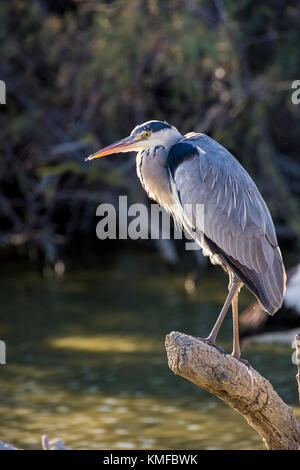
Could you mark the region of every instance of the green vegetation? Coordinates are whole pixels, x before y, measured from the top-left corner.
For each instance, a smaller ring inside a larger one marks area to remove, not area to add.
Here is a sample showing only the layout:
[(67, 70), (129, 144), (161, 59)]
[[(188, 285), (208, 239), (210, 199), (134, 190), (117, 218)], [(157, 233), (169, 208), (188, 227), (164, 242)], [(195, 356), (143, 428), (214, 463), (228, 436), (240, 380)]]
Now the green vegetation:
[(119, 193), (128, 194), (132, 200), (141, 199), (140, 187), (129, 157), (105, 159), (92, 165), (83, 162), (85, 156), (116, 139), (127, 135), (136, 124), (148, 119), (164, 119), (175, 125), (183, 132), (194, 130), (209, 134), (234, 153), (253, 176), (269, 205), (281, 240), (300, 240), (299, 206), (300, 176), (299, 107), (291, 102), (291, 82), (299, 78), (299, 42), (300, 18), (298, 1), (279, 0), (275, 3), (267, 1), (175, 0), (62, 1), (42, 0), (34, 2), (11, 0), (0, 5), (0, 27), (1, 49), (0, 79), (5, 81), (7, 88), (7, 104), (0, 107), (0, 200), (1, 204), (0, 229), (1, 246), (22, 246), (21, 253), (33, 256), (41, 252), (46, 262), (54, 262), (65, 250), (76, 234), (95, 236), (95, 209), (100, 202), (115, 202)]

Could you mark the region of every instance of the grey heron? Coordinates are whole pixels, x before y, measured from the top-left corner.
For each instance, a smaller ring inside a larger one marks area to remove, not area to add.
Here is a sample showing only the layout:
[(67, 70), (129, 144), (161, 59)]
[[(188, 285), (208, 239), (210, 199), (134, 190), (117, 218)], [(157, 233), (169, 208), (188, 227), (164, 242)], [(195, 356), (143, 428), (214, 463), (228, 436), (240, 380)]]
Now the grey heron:
[[(209, 344), (214, 345), (220, 327), (231, 303), (233, 320), (233, 356), (240, 359), (240, 352), (238, 322), (238, 296), (241, 286), (245, 285), (255, 296), (267, 314), (273, 315), (282, 305), (286, 281), (285, 270), (272, 219), (266, 204), (253, 180), (232, 154), (216, 141), (208, 136), (200, 133), (191, 133), (183, 135), (174, 127), (165, 122), (152, 120), (135, 127), (129, 136), (100, 150), (85, 159), (88, 160), (121, 152), (137, 152), (136, 161), (137, 173), (143, 187), (149, 196), (166, 209), (173, 217), (194, 239), (201, 246), (204, 256), (209, 256), (212, 263), (221, 265), (229, 277), (229, 292), (216, 322), (209, 336), (201, 339)], [(195, 212), (195, 206), (202, 203), (204, 210), (203, 223), (199, 225)]]

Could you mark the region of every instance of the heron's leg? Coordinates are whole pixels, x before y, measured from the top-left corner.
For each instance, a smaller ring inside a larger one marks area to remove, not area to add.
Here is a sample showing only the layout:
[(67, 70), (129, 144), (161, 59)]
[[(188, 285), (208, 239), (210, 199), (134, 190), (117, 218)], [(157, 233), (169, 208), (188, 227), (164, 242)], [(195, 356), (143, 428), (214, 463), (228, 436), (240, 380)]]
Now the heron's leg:
[(241, 283), (240, 282), (236, 277), (232, 277), (229, 286), (229, 293), (226, 299), (222, 309), (216, 322), (210, 334), (207, 338), (199, 338), (200, 340), (212, 345), (214, 345), (218, 333), (221, 325), (224, 319), (229, 307), (239, 288)]
[(239, 335), (238, 314), (238, 292), (237, 292), (232, 301), (232, 305), (233, 325), (233, 347), (232, 356), (237, 357), (235, 358), (240, 358), (241, 353), (239, 341)]
[(233, 350), (231, 355), (236, 359), (243, 363), (244, 364), (248, 367), (250, 367), (248, 361), (240, 357), (241, 353), (239, 339), (239, 335), (238, 314), (238, 296), (239, 292), (238, 290), (232, 301), (232, 305), (233, 325)]
[(228, 272), (229, 278), (228, 291), (230, 292), (234, 276), (232, 272), (230, 271)]

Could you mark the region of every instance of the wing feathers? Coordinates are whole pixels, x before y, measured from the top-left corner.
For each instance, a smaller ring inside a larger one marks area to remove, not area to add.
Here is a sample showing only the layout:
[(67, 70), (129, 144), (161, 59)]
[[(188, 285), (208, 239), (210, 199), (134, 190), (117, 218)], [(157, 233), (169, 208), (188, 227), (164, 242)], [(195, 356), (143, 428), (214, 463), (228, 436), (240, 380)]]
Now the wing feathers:
[[(186, 225), (194, 226), (197, 222), (195, 215), (195, 204), (204, 204), (204, 234), (229, 258), (245, 268), (248, 273), (253, 273), (253, 280), (258, 283), (257, 290), (268, 305), (264, 304), (270, 313), (281, 305), (285, 287), (285, 273), (277, 241), (274, 227), (270, 213), (255, 184), (245, 170), (231, 154), (219, 144), (207, 136), (200, 134), (194, 134), (189, 138), (185, 138), (177, 144), (170, 150), (167, 163), (170, 169), (171, 187), (177, 191), (174, 200), (180, 201), (181, 207), (177, 209), (183, 216)], [(192, 204), (191, 214), (187, 214), (185, 204)], [(172, 159), (174, 147), (177, 167)], [(184, 155), (180, 156), (180, 148), (184, 149)]]

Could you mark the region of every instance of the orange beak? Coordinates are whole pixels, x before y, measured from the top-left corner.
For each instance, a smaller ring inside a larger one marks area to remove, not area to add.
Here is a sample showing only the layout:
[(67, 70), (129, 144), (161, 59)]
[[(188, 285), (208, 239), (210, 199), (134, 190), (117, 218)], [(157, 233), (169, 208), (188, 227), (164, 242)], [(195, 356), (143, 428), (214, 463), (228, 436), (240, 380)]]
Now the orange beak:
[(122, 152), (127, 152), (133, 150), (135, 150), (134, 145), (137, 141), (134, 136), (129, 136), (113, 144), (108, 146), (85, 158), (85, 161), (90, 160), (108, 155), (109, 155)]

